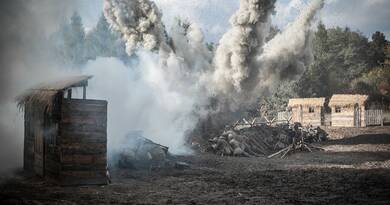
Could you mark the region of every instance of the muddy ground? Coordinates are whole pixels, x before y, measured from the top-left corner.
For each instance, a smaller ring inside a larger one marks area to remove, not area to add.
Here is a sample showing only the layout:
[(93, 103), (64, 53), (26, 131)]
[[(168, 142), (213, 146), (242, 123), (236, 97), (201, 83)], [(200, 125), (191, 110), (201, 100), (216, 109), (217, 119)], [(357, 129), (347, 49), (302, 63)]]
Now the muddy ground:
[[(14, 177), (3, 179), (0, 189), (0, 204), (390, 204), (390, 127), (377, 128), (330, 130), (331, 135), (336, 136), (333, 140), (321, 144), (326, 152), (304, 153), (297, 153), (285, 159), (247, 158), (220, 157), (209, 154), (200, 154), (193, 156), (179, 157), (180, 160), (190, 163), (192, 168), (185, 170), (176, 170), (172, 169), (148, 172), (130, 172), (126, 170), (120, 170), (112, 171), (113, 183), (106, 186), (93, 186), (61, 187), (35, 177), (27, 176), (22, 173), (16, 173)], [(342, 135), (346, 135), (347, 139), (340, 139)]]

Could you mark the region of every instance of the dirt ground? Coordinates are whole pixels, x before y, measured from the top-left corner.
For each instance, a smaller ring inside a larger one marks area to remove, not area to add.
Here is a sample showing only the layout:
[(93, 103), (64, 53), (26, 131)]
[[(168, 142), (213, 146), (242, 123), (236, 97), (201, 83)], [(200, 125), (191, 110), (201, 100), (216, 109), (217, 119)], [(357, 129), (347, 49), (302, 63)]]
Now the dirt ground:
[[(61, 187), (35, 177), (29, 177), (17, 172), (14, 177), (3, 179), (0, 188), (0, 204), (390, 204), (390, 127), (378, 127), (376, 128), (331, 130), (329, 132), (335, 139), (321, 144), (326, 151), (310, 153), (296, 153), (284, 159), (218, 157), (210, 154), (199, 154), (192, 156), (183, 156), (177, 158), (190, 164), (192, 168), (184, 170), (177, 170), (171, 169), (148, 172), (131, 172), (124, 170), (112, 171), (113, 183), (106, 186), (93, 186)], [(347, 138), (341, 139), (344, 134)]]

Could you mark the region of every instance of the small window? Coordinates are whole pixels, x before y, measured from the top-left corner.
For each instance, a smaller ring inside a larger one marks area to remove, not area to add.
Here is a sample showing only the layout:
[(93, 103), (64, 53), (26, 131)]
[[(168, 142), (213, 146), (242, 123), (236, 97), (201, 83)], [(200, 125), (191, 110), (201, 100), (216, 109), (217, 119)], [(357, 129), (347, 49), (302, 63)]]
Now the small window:
[(315, 111), (314, 107), (309, 107), (309, 113), (314, 113)]
[(337, 113), (341, 113), (341, 107), (337, 106), (335, 108), (335, 112)]

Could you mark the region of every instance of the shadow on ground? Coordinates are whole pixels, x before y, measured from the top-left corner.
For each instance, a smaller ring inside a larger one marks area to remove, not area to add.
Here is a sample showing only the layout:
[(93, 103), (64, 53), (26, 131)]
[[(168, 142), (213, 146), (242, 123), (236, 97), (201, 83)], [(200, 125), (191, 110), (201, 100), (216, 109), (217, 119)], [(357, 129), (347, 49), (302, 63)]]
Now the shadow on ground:
[(343, 139), (333, 140), (327, 142), (324, 144), (333, 145), (348, 145), (367, 144), (390, 144), (390, 134), (362, 134), (364, 135), (360, 135), (353, 137)]

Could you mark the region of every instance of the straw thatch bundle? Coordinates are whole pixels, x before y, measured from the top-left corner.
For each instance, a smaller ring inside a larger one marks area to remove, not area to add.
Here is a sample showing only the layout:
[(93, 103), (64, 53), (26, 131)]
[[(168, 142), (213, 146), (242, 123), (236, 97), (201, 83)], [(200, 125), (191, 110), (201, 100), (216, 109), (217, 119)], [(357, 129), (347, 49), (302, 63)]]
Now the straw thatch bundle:
[(23, 95), (18, 96), (16, 100), (19, 108), (22, 109), (28, 104), (35, 105), (45, 109), (51, 110), (53, 106), (54, 99), (58, 93), (66, 90), (73, 87), (77, 87), (86, 86), (88, 80), (93, 76), (75, 76), (49, 83), (41, 84), (34, 88), (29, 89), (22, 94)]

